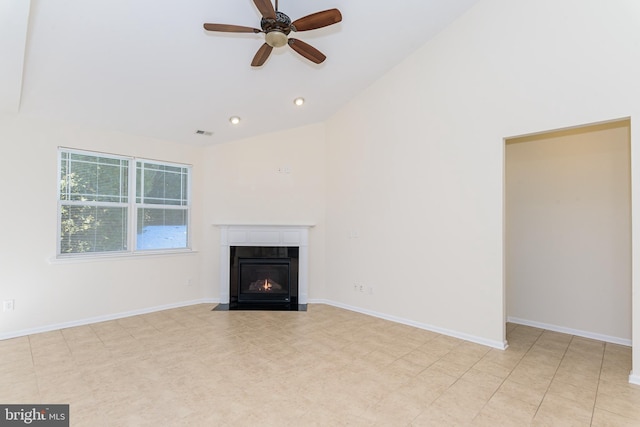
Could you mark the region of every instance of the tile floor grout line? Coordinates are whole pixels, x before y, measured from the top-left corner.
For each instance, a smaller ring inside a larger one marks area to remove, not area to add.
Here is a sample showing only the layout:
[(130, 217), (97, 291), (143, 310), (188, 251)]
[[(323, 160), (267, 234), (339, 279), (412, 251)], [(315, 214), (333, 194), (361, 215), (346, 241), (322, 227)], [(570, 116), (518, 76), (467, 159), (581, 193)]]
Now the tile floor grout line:
[(40, 376), (37, 372), (35, 362), (35, 358), (33, 354), (33, 349), (32, 336), (30, 335), (27, 337), (29, 338), (29, 342), (31, 358), (33, 372), (35, 376), (36, 381), (36, 385), (38, 392), (38, 398), (41, 399), (42, 397), (41, 383)]
[[(523, 355), (518, 362), (518, 363), (512, 370), (507, 378), (510, 377), (514, 370), (519, 366), (522, 361), (538, 342), (547, 330), (541, 328), (541, 332), (536, 339), (530, 346), (529, 348)], [(536, 410), (531, 420), (533, 420), (537, 414), (549, 388), (553, 380), (553, 376), (552, 379), (547, 388), (536, 408)], [(555, 378), (555, 371), (554, 375)], [(565, 351), (566, 354), (566, 348)], [(556, 371), (557, 372), (558, 367)], [(563, 356), (564, 358), (564, 353)], [(559, 363), (558, 366), (559, 368)]]
[[(538, 338), (534, 341), (526, 352), (518, 359), (518, 363), (512, 368), (509, 374), (504, 378), (500, 384), (488, 399), (478, 413), (473, 417), (472, 422), (477, 418), (484, 408), (488, 405), (489, 401), (493, 398), (498, 391), (511, 375), (512, 373), (517, 367), (531, 349), (540, 338), (544, 332), (544, 329), (538, 336)], [(486, 357), (486, 353), (485, 356), (473, 365), (474, 366)], [(535, 418), (535, 413), (534, 416)]]
[[(538, 413), (541, 406), (544, 401), (556, 375), (562, 363), (571, 344), (571, 343), (575, 337), (576, 336), (572, 335), (563, 353), (562, 357), (559, 362), (549, 384), (546, 389), (533, 417), (532, 420), (535, 419), (535, 418)], [(541, 336), (545, 333), (543, 332), (544, 333), (539, 336)], [(546, 331), (548, 330), (543, 330)]]
[(62, 329), (60, 332), (66, 345), (70, 355), (73, 355), (73, 352), (71, 347), (68, 341), (66, 335), (65, 337), (64, 330), (67, 329), (67, 330), (70, 328), (64, 328), (66, 329)]
[(607, 344), (605, 341), (602, 352), (602, 357), (600, 363), (600, 367), (598, 375), (598, 381), (597, 383), (595, 396), (593, 404), (592, 413), (591, 415), (590, 426), (594, 425), (593, 424), (593, 419), (595, 415), (596, 404), (598, 397), (598, 390), (599, 390), (602, 373), (602, 371), (604, 364), (604, 360), (606, 349)]
[[(414, 421), (421, 416), (424, 412), (429, 410), (429, 409), (433, 404), (435, 402), (447, 391), (455, 384), (456, 384), (461, 377), (472, 368), (470, 368), (462, 374), (456, 378), (456, 380), (444, 389), (425, 409), (418, 414), (411, 420), (407, 426), (410, 427), (412, 426)], [(455, 348), (462, 344), (460, 343), (451, 349), (446, 353), (433, 362), (421, 372), (427, 369), (438, 361), (442, 360), (446, 356), (452, 352)], [(443, 335), (438, 335), (441, 336)]]

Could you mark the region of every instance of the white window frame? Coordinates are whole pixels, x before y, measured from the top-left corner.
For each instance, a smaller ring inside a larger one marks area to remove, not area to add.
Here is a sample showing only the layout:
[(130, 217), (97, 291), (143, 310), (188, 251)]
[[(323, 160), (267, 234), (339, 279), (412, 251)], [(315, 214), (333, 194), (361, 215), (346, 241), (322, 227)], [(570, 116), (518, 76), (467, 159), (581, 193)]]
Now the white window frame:
[[(140, 158), (133, 158), (132, 163), (133, 171), (128, 171), (134, 175), (133, 180), (130, 181), (134, 187), (134, 192), (128, 196), (132, 199), (133, 209), (130, 213), (132, 224), (135, 224), (135, 232), (130, 234), (133, 239), (132, 246), (134, 252), (140, 253), (143, 252), (147, 253), (161, 251), (191, 250), (191, 169), (190, 165), (152, 160)], [(148, 249), (136, 249), (138, 245), (137, 238), (139, 233), (137, 231), (137, 214), (139, 208), (146, 209), (169, 209), (187, 211), (187, 225), (186, 248)], [(140, 196), (141, 202), (137, 203), (137, 165), (138, 161), (144, 164), (150, 164), (174, 167), (187, 169), (187, 205), (181, 205), (151, 204), (144, 203), (144, 182), (141, 183), (141, 187), (142, 195)]]
[[(82, 150), (65, 147), (58, 147), (56, 186), (57, 213), (56, 248), (56, 259), (85, 258), (96, 258), (128, 256), (147, 254), (163, 254), (192, 252), (191, 210), (192, 206), (192, 165), (181, 163), (162, 161), (108, 153), (86, 150)], [(62, 170), (62, 153), (64, 153), (103, 157), (113, 159), (124, 160), (128, 162), (128, 194), (126, 203), (108, 202), (97, 202), (63, 201), (60, 197), (60, 181)], [(126, 243), (127, 249), (119, 251), (61, 253), (62, 223), (61, 209), (63, 205), (69, 205), (123, 207), (127, 207), (127, 232)], [(154, 164), (187, 169), (187, 200), (186, 205), (138, 204), (136, 199), (137, 193), (137, 162)], [(136, 249), (138, 232), (137, 215), (139, 207), (186, 210), (187, 214), (186, 234), (186, 248), (170, 248)]]

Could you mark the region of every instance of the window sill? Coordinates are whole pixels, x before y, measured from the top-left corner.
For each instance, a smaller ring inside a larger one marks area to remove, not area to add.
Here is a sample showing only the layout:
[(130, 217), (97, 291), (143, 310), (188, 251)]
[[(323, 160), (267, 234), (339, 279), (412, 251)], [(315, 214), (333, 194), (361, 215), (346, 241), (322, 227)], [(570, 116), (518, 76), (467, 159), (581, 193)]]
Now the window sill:
[(130, 252), (110, 254), (81, 255), (73, 256), (64, 256), (52, 257), (48, 259), (49, 264), (63, 264), (74, 263), (93, 262), (128, 259), (162, 257), (180, 255), (188, 255), (197, 254), (198, 251), (190, 249), (181, 249), (177, 250), (147, 251)]

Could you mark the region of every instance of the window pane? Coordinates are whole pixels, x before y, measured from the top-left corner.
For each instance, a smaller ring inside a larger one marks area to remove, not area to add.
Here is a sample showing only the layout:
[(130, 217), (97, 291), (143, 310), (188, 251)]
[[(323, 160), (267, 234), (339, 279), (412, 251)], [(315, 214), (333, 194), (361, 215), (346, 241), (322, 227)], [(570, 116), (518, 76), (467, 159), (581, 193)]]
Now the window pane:
[(126, 203), (128, 196), (127, 192), (128, 182), (128, 161), (124, 159), (75, 154), (76, 153), (63, 153), (61, 165), (60, 188), (60, 200), (88, 201)]
[(61, 232), (60, 237), (60, 254), (121, 251), (126, 250), (127, 218), (127, 207), (78, 206), (61, 206)]
[(151, 163), (137, 162), (137, 183), (136, 202), (143, 204), (159, 204), (177, 206), (187, 206), (187, 186), (188, 168), (184, 167), (167, 165), (160, 165)]
[(138, 250), (187, 248), (187, 233), (188, 211), (185, 209), (158, 209), (138, 208), (137, 215), (137, 228), (138, 230), (136, 248)]

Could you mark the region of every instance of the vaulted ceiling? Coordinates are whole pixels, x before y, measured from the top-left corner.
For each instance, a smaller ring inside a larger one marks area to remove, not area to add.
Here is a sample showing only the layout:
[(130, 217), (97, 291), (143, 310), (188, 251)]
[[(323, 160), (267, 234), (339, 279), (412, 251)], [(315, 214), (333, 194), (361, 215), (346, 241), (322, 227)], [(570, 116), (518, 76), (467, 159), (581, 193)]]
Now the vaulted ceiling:
[[(397, 2), (377, 0), (279, 0), (278, 8), (293, 20), (321, 10), (339, 8), (343, 17), (342, 22), (325, 28), (296, 33), (295, 37), (309, 43), (327, 56), (327, 60), (319, 65), (311, 63), (286, 46), (275, 49), (264, 65), (256, 68), (250, 66), (252, 58), (264, 41), (264, 34), (214, 33), (203, 30), (203, 22), (260, 27), (260, 13), (251, 0), (4, 0), (0, 4), (0, 110), (36, 117), (159, 138), (187, 144), (208, 145), (323, 121), (475, 4), (479, 0), (404, 0)], [(294, 106), (293, 99), (304, 96), (306, 103), (302, 108)], [(239, 125), (233, 127), (228, 120), (231, 115), (243, 118)], [(210, 136), (196, 134), (197, 129), (212, 132)]]

